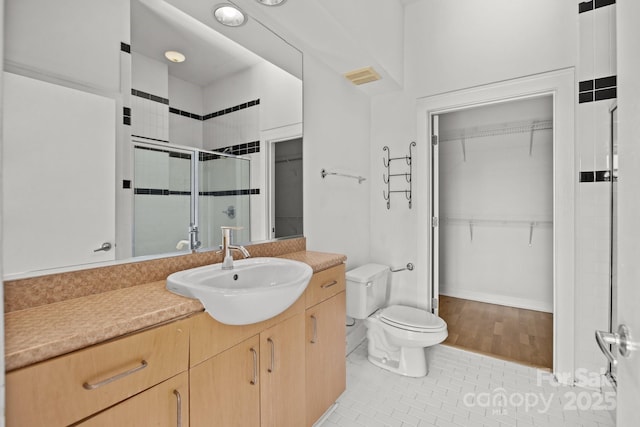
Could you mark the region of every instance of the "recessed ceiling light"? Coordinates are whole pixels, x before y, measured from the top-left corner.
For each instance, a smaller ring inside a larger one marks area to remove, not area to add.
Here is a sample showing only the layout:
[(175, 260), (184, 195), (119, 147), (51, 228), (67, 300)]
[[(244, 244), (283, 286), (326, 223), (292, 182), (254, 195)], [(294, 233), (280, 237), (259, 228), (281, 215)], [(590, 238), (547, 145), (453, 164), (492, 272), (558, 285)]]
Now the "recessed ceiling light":
[(184, 62), (186, 58), (182, 53), (175, 51), (166, 51), (164, 54), (166, 58), (170, 61), (175, 63), (179, 63)]
[(246, 23), (247, 17), (242, 11), (232, 4), (224, 3), (215, 6), (213, 12), (215, 19), (222, 24), (227, 26), (234, 27), (240, 26)]
[(256, 0), (260, 3), (267, 6), (278, 6), (284, 3), (287, 0)]

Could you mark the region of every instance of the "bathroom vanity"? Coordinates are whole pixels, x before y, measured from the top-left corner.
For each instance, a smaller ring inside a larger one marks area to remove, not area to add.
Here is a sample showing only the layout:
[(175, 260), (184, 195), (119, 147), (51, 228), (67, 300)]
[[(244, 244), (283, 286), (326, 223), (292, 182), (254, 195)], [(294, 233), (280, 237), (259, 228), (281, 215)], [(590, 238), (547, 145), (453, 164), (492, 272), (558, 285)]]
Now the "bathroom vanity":
[[(6, 314), (8, 332), (17, 327), (29, 334), (29, 326), (37, 328), (55, 328), (55, 321), (75, 329), (92, 311), (103, 329), (134, 323), (142, 318), (155, 319), (157, 323), (66, 353), (63, 341), (91, 342), (94, 329), (77, 329), (75, 338), (69, 336), (57, 342), (59, 355), (41, 357), (53, 351), (45, 345), (36, 345), (37, 337), (23, 339), (22, 352), (16, 350), (9, 333), (7, 373), (7, 425), (77, 425), (242, 426), (311, 426), (335, 401), (345, 388), (345, 256), (302, 251), (282, 256), (309, 263), (314, 270), (314, 275), (302, 296), (289, 308), (277, 316), (258, 323), (236, 326), (222, 324), (203, 311), (199, 302), (174, 295), (164, 289), (164, 280), (100, 294), (100, 300), (110, 308), (100, 312), (94, 295)], [(160, 311), (174, 317), (161, 320)]]

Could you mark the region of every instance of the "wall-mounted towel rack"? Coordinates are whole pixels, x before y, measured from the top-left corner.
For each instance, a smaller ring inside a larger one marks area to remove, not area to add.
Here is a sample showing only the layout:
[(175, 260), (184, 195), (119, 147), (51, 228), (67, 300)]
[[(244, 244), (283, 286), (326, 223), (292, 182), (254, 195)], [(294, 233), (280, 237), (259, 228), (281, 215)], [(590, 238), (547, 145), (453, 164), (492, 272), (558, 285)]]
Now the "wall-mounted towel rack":
[(351, 178), (357, 179), (359, 184), (360, 184), (367, 179), (363, 177), (356, 175), (342, 173), (331, 171), (327, 171), (324, 167), (321, 171), (321, 176), (323, 179), (328, 175), (332, 175)]
[[(392, 193), (403, 193), (408, 201), (408, 205), (411, 210), (412, 206), (412, 147), (416, 147), (416, 142), (411, 142), (409, 145), (409, 154), (401, 157), (391, 157), (389, 146), (384, 146), (382, 150), (386, 152), (386, 156), (383, 159), (383, 164), (386, 169), (386, 173), (383, 174), (383, 181), (387, 186), (386, 193), (383, 189), (383, 196), (387, 203), (387, 209), (391, 208), (390, 197)], [(399, 190), (391, 190), (391, 180), (395, 177), (404, 177), (407, 184), (408, 184), (408, 188)], [(395, 173), (391, 173), (392, 165), (392, 161), (404, 160), (404, 162), (400, 162), (401, 166), (397, 167), (403, 169)]]

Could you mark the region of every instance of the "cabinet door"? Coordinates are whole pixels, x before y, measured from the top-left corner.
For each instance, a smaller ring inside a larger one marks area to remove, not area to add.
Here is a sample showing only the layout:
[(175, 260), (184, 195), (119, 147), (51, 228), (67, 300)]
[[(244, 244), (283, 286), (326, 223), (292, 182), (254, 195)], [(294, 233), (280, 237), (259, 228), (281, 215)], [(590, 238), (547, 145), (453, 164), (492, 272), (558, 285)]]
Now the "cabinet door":
[(345, 325), (346, 307), (345, 291), (340, 293), (306, 310), (306, 425), (310, 426), (333, 404), (346, 388), (346, 342), (346, 329)]
[(304, 314), (300, 313), (292, 318), (260, 333), (261, 365), (261, 427), (299, 427), (304, 425), (305, 419), (305, 365), (304, 354), (305, 348), (304, 341), (305, 337)]
[(256, 335), (190, 369), (191, 405), (191, 426), (222, 427), (245, 427), (260, 426), (260, 405), (259, 336)]
[(103, 412), (85, 421), (78, 424), (84, 427), (103, 426), (119, 426), (124, 427), (129, 426), (133, 427), (144, 426), (168, 427), (183, 426), (189, 426), (189, 392), (188, 373), (184, 372)]

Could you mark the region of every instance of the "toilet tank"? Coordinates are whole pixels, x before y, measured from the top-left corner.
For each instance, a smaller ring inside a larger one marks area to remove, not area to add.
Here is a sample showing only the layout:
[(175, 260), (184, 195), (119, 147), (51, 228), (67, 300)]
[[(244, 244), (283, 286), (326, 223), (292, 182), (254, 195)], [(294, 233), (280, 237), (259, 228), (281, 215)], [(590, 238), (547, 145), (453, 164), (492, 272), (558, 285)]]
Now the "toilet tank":
[(386, 302), (388, 274), (390, 269), (387, 265), (373, 264), (367, 264), (346, 272), (346, 312), (347, 316), (357, 319), (365, 319), (379, 308), (384, 306)]

